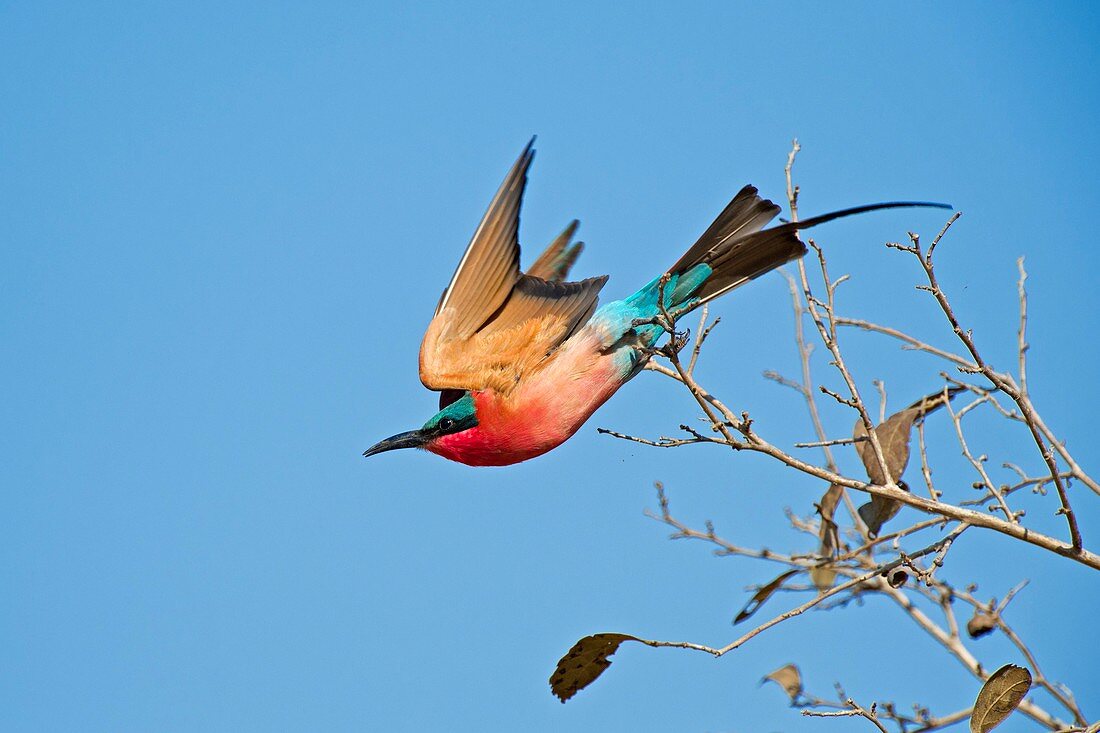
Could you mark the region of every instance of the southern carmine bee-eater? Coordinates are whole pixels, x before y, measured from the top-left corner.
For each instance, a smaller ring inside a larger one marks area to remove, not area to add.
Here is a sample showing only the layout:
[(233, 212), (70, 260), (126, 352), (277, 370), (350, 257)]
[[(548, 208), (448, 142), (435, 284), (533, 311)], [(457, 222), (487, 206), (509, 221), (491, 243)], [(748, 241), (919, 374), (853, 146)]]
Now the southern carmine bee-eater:
[(595, 410), (644, 367), (664, 330), (652, 320), (662, 312), (658, 301), (663, 291), (666, 311), (681, 315), (807, 252), (796, 231), (846, 216), (886, 208), (947, 205), (918, 202), (894, 202), (859, 206), (764, 230), (781, 208), (760, 196), (752, 185), (743, 187), (704, 233), (668, 271), (628, 297), (596, 308), (607, 275), (570, 283), (564, 280), (584, 245), (572, 242), (575, 221), (543, 252), (526, 273), (521, 272), (518, 233), (520, 205), (533, 155), (532, 140), (520, 155), (493, 198), (443, 294), (422, 341), (419, 359), (420, 379), (427, 388), (440, 392), (439, 412), (418, 429), (389, 437), (365, 451), (364, 457), (399, 448), (422, 448), (451, 460), (475, 466), (508, 465), (539, 456), (569, 439)]

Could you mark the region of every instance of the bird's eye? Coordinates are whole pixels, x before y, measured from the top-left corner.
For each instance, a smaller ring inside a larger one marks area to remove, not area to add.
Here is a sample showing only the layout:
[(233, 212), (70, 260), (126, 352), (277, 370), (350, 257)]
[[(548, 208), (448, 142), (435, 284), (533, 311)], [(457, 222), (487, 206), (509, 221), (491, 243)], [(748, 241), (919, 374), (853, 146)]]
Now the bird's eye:
[(449, 417), (445, 417), (439, 421), (438, 428), (443, 431), (448, 431), (454, 427), (456, 423), (454, 419)]

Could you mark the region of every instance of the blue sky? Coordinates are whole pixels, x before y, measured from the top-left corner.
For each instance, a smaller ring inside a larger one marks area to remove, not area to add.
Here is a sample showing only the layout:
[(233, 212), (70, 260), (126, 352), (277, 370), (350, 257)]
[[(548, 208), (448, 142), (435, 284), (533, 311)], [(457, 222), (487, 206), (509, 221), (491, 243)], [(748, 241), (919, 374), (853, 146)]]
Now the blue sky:
[[(1013, 365), (1016, 257), (1026, 256), (1032, 300), (1031, 383), (1037, 406), (1086, 466), (1100, 471), (1093, 412), (1098, 404), (1095, 224), (1100, 13), (1088, 4), (689, 4), (621, 8), (616, 4), (114, 4), (108, 7), (42, 2), (0, 8), (0, 381), (3, 385), (0, 538), (0, 729), (17, 731), (596, 730), (801, 731), (867, 728), (858, 721), (805, 721), (758, 678), (789, 660), (800, 663), (811, 689), (827, 694), (836, 679), (862, 700), (920, 701), (946, 713), (972, 701), (975, 683), (895, 612), (877, 603), (798, 619), (718, 662), (691, 652), (623, 648), (606, 677), (562, 707), (545, 685), (556, 659), (581, 635), (608, 630), (723, 645), (748, 584), (769, 580), (773, 569), (676, 542), (641, 510), (654, 506), (653, 479), (666, 482), (677, 514), (747, 544), (810, 549), (785, 526), (783, 507), (805, 512), (824, 488), (758, 458), (705, 449), (655, 452), (595, 434), (596, 425), (656, 436), (695, 416), (689, 397), (647, 373), (630, 384), (566, 445), (540, 460), (500, 470), (475, 470), (410, 450), (363, 461), (360, 452), (381, 437), (422, 424), (435, 403), (416, 378), (416, 351), (425, 324), (492, 192), (530, 135), (540, 135), (520, 233), (529, 254), (577, 216), (587, 248), (576, 274), (612, 274), (604, 298), (624, 297), (671, 263), (745, 182), (779, 200), (791, 137), (801, 138), (802, 214), (895, 197), (947, 200), (965, 213), (941, 251), (941, 279), (996, 367)], [(1070, 684), (1095, 720), (1100, 676), (1080, 649), (1100, 588), (1096, 575), (973, 531), (960, 540), (946, 571), (998, 597), (1024, 576), (1032, 578), (1010, 618), (1033, 643), (1047, 674)], [(761, 379), (763, 369), (797, 370), (785, 283), (773, 274), (715, 305), (723, 320), (701, 372), (707, 384), (786, 444), (812, 436), (796, 397)], [(880, 212), (817, 230), (836, 274), (850, 272), (843, 309), (951, 344), (905, 260), (881, 246), (913, 229), (930, 237), (944, 223), (941, 211)], [(863, 388), (882, 377), (896, 408), (937, 387), (939, 365), (855, 334), (846, 343)], [(970, 481), (942, 417), (937, 423), (943, 474), (965, 487)], [(981, 451), (1035, 461), (1025, 442), (989, 426)], [(1019, 660), (993, 637), (976, 645), (990, 665)], [(1096, 547), (1100, 513), (1080, 495), (1082, 532)], [(1050, 501), (1027, 501), (1036, 526), (1059, 532)], [(851, 416), (827, 407), (831, 432), (848, 431)], [(1030, 729), (1018, 716), (1001, 730)]]

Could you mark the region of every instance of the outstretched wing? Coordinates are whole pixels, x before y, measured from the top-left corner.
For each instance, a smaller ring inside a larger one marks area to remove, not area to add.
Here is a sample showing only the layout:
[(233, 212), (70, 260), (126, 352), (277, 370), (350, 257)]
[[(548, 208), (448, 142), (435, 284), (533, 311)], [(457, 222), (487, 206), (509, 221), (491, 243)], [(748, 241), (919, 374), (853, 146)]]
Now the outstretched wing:
[(554, 241), (532, 269), (534, 274), (521, 274), (519, 266), (520, 250), (518, 240), (519, 213), (528, 170), (534, 155), (530, 142), (506, 177), (489, 206), (438, 305), (436, 313), (427, 330), (420, 351), (420, 377), (425, 386), (434, 390), (492, 389), (507, 393), (593, 314), (605, 277), (593, 278), (578, 282), (560, 282), (579, 252), (579, 245), (570, 245), (573, 224)]
[(560, 235), (556, 238), (530, 267), (527, 274), (531, 276), (551, 281), (562, 281), (567, 277), (570, 269), (583, 250), (583, 242), (570, 243), (580, 222), (574, 219)]

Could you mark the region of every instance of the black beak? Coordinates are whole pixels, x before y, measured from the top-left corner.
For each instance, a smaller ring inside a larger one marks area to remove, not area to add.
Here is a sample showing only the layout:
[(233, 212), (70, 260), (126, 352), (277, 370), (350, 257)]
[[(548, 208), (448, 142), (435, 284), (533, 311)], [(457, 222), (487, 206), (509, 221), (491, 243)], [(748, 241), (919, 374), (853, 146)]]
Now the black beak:
[(398, 434), (385, 439), (374, 445), (363, 453), (364, 458), (383, 452), (396, 449), (418, 447), (426, 443), (429, 438), (420, 430), (415, 430)]

